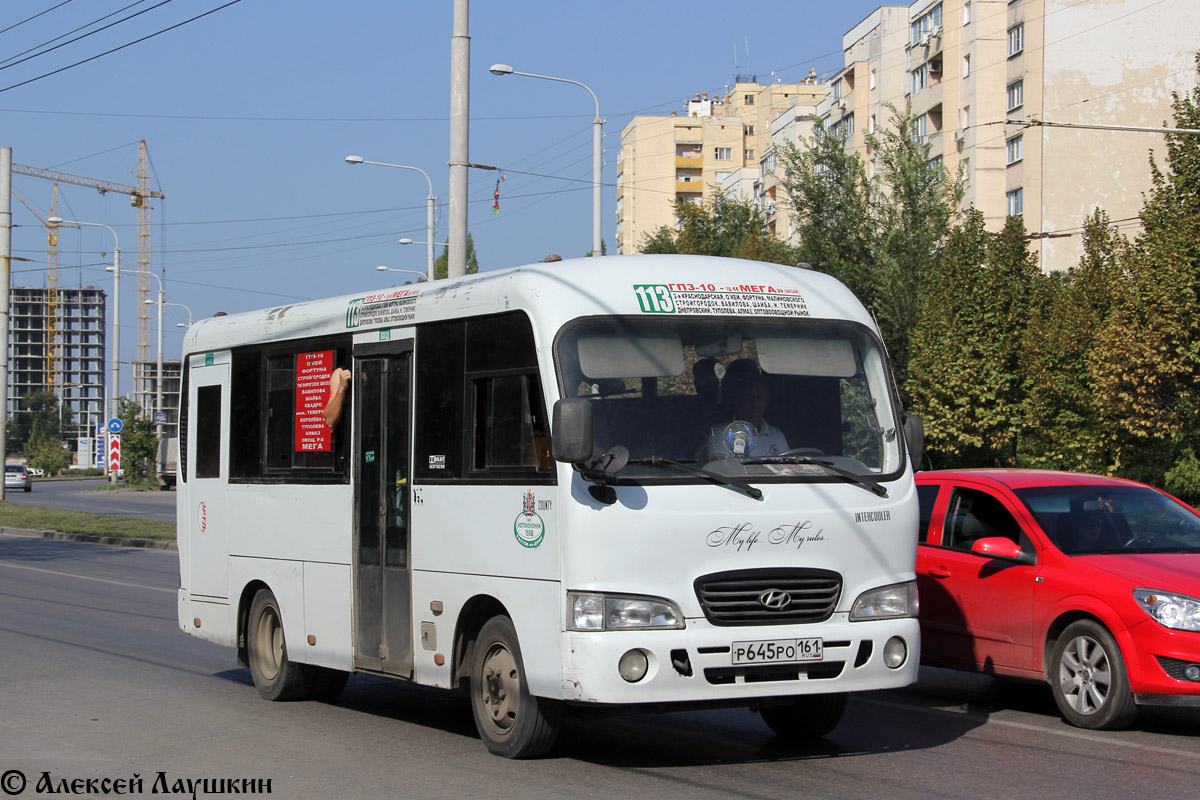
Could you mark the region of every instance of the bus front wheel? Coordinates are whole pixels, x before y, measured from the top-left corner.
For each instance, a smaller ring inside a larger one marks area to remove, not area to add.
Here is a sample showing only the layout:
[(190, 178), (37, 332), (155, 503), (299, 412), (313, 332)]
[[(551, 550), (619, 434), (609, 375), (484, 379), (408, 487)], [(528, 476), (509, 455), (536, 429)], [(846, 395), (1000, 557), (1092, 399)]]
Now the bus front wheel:
[(472, 710), (479, 735), (491, 753), (508, 758), (528, 758), (542, 755), (550, 749), (557, 736), (562, 710), (559, 702), (533, 696), (529, 692), (520, 649), (512, 621), (507, 616), (496, 616), (485, 623), (478, 636), (472, 655), (470, 686)]
[(307, 697), (313, 686), (316, 671), (310, 666), (291, 662), (288, 656), (281, 613), (278, 603), (272, 592), (262, 588), (254, 597), (247, 622), (248, 659), (254, 684), (262, 698), (274, 701), (292, 700)]
[(782, 738), (795, 740), (820, 738), (831, 732), (840, 722), (846, 709), (848, 696), (844, 693), (799, 696), (786, 705), (764, 707), (759, 710), (763, 720), (774, 733)]

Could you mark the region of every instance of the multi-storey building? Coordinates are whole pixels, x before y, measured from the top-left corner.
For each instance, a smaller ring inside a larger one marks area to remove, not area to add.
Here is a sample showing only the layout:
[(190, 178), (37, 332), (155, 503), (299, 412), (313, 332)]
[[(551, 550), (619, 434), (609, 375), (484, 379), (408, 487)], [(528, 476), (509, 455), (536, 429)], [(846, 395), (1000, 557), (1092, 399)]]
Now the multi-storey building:
[(635, 117), (623, 130), (617, 169), (617, 252), (637, 253), (645, 237), (664, 226), (675, 226), (675, 204), (700, 203), (710, 199), (718, 186), (735, 196), (753, 197), (763, 153), (771, 148), (771, 127), (777, 118), (798, 106), (813, 107), (824, 95), (825, 87), (815, 81), (797, 84), (778, 83), (759, 85), (756, 76), (739, 76), (723, 96), (700, 94), (686, 103), (685, 115)]
[(162, 362), (163, 389), (159, 395), (157, 384), (158, 362), (134, 362), (134, 381), (133, 400), (143, 409), (145, 418), (161, 424), (162, 437), (177, 437), (179, 406), (179, 396), (181, 384), (181, 361), (175, 360)]
[(57, 312), (54, 316), (54, 354), (49, 346), (50, 332), (46, 288), (13, 287), (10, 292), (9, 377), (6, 410), (8, 416), (19, 409), (22, 398), (34, 392), (49, 391), (57, 395), (65, 418), (69, 415), (74, 423), (63, 425), (63, 438), (69, 443), (88, 437), (104, 420), (106, 381), (105, 333), (106, 293), (93, 287), (57, 290)]
[[(920, 0), (908, 7), (881, 7), (844, 37), (845, 68), (831, 79), (831, 96), (817, 111), (827, 125), (847, 133), (847, 146), (865, 154), (869, 173), (873, 168), (859, 115), (869, 107), (867, 130), (888, 123), (887, 101), (902, 109), (909, 103), (916, 118), (915, 135), (930, 146), (930, 159), (941, 160), (951, 175), (961, 175), (965, 206), (980, 209), (992, 231), (1001, 228), (1007, 215), (1022, 214), (1043, 268), (1056, 271), (1077, 264), (1081, 251), (1081, 225), (1096, 208), (1103, 208), (1112, 220), (1135, 225), (1144, 193), (1150, 189), (1149, 151), (1161, 162), (1165, 149), (1162, 134), (1052, 126), (1056, 124), (1158, 127), (1171, 121), (1171, 92), (1186, 93), (1195, 83), (1196, 29), (1178, 23), (1174, 6), (1151, 0), (1118, 0), (1102, 3), (1080, 3), (1075, 0)], [(869, 92), (861, 95), (865, 76)]]

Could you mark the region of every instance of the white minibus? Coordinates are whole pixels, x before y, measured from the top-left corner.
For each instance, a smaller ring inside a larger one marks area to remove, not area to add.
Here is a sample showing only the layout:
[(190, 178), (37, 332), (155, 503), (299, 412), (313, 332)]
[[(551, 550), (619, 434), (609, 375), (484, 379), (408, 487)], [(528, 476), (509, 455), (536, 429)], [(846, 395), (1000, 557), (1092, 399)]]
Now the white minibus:
[(919, 457), (919, 425), (903, 423), (885, 350), (871, 315), (841, 283), (817, 271), (741, 260), (686, 256), (633, 255), (558, 261), (206, 319), (191, 327), (184, 342), (178, 479), (179, 623), (190, 634), (234, 648), (262, 697), (272, 700), (336, 697), (354, 671), (467, 692), (479, 734), (490, 751), (506, 757), (539, 756), (553, 745), (564, 710), (623, 707), (662, 710), (738, 706), (753, 708), (780, 737), (822, 736), (838, 724), (849, 692), (907, 686), (917, 675), (919, 644), (914, 568), (918, 518), (912, 460)]

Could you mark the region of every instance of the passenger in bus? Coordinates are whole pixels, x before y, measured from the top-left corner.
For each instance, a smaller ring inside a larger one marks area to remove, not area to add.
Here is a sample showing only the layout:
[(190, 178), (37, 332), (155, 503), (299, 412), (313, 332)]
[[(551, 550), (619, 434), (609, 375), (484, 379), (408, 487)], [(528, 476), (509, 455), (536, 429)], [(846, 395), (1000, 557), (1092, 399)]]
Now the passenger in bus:
[(345, 401), (348, 393), (352, 377), (351, 371), (343, 368), (335, 368), (331, 376), (329, 398), (323, 412), (323, 417), (327, 425), (331, 428), (335, 427), (340, 419)]
[[(740, 455), (744, 457), (757, 457), (775, 455), (786, 451), (790, 448), (782, 431), (771, 426), (763, 417), (770, 401), (770, 391), (766, 378), (762, 375), (754, 361), (750, 359), (739, 359), (731, 363), (722, 384), (722, 391), (728, 413), (734, 422), (741, 421), (749, 423), (756, 429), (752, 439)], [(729, 444), (728, 425), (717, 424), (711, 428), (706, 454), (711, 459), (731, 457), (734, 453)]]

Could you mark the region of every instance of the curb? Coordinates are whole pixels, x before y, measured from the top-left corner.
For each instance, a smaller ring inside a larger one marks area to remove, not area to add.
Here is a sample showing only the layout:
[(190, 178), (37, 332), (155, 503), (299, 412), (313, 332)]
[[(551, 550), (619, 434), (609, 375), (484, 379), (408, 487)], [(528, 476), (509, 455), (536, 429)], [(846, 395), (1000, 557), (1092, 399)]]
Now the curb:
[(171, 551), (178, 552), (177, 542), (173, 541), (81, 533), (65, 532), (7, 527), (0, 527), (0, 534), (59, 540), (75, 541), (107, 545)]

